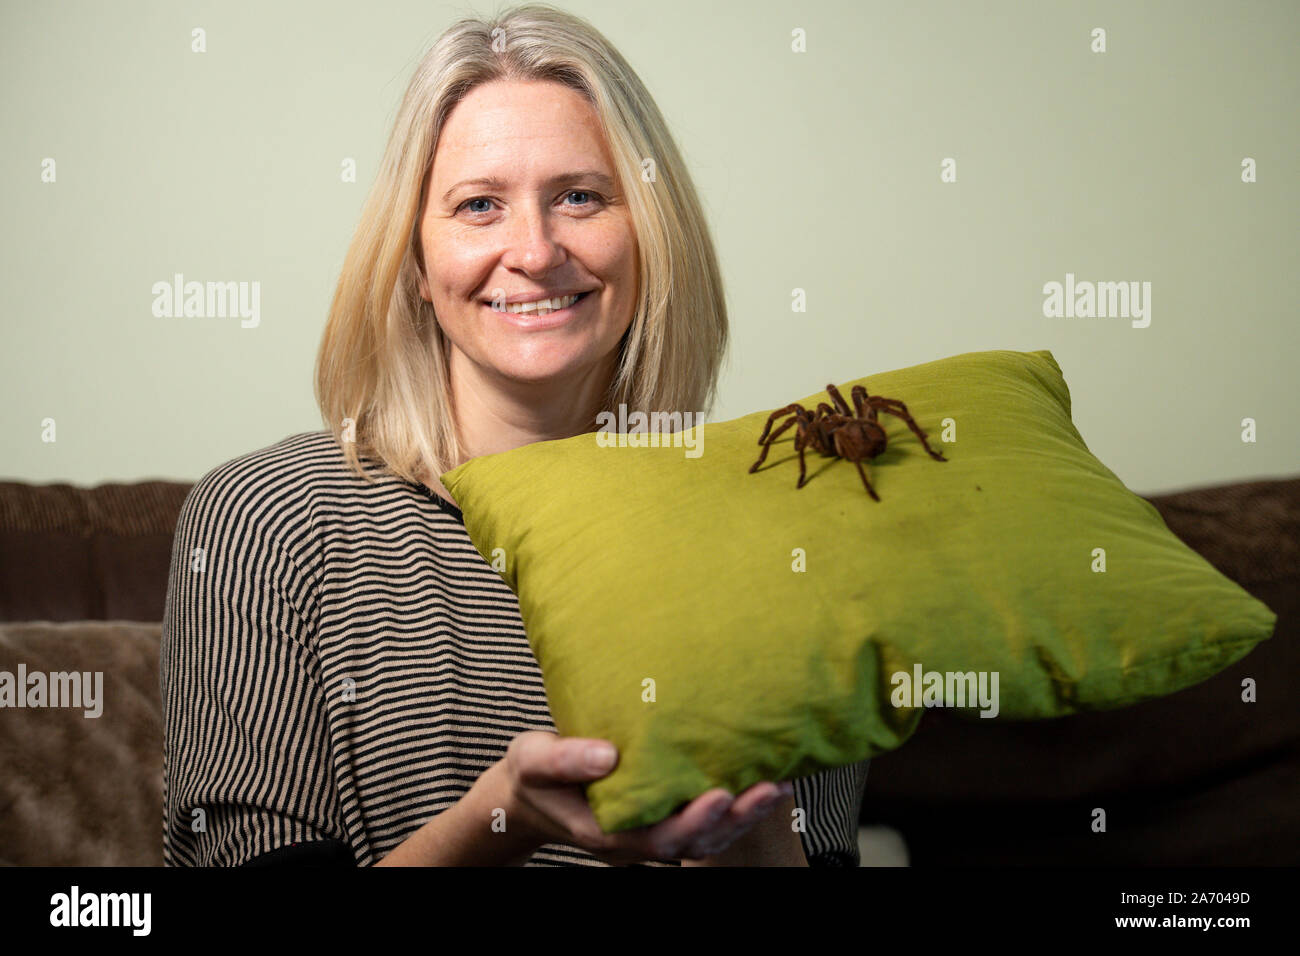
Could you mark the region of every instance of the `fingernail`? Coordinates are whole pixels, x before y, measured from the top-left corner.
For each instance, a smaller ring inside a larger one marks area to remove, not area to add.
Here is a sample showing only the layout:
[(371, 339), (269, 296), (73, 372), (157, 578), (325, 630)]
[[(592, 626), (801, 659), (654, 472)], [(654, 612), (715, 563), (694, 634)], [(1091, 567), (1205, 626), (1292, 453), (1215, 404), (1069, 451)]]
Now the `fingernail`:
[(709, 812), (708, 819), (710, 823), (715, 822), (720, 819), (727, 811), (734, 801), (730, 798), (721, 802), (717, 805)]
[(590, 772), (601, 772), (609, 770), (615, 762), (616, 754), (614, 748), (606, 744), (598, 744), (587, 747), (585, 755), (587, 767)]

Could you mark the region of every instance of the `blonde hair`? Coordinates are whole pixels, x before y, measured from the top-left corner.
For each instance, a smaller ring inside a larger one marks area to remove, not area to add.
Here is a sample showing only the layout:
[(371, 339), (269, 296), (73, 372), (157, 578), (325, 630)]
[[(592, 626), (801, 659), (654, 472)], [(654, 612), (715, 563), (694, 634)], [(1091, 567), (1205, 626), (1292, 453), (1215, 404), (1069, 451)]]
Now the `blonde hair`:
[[(430, 303), (418, 293), (419, 222), (425, 181), (443, 126), (452, 110), (474, 87), (496, 80), (546, 80), (564, 84), (585, 96), (599, 116), (636, 234), (639, 262), (637, 304), (607, 396), (608, 408), (651, 411), (710, 411), (728, 335), (724, 289), (702, 206), (665, 121), (646, 88), (617, 50), (589, 22), (550, 5), (529, 3), (486, 19), (464, 18), (450, 27), (425, 54), (406, 89), (376, 180), (367, 199), (343, 265), (317, 357), (314, 387), (323, 418), (352, 468), (371, 481), (358, 458), (377, 458), (393, 473), (416, 484), (458, 465), (462, 457), (449, 386), (446, 344)], [(346, 419), (354, 423), (355, 441), (343, 440)]]

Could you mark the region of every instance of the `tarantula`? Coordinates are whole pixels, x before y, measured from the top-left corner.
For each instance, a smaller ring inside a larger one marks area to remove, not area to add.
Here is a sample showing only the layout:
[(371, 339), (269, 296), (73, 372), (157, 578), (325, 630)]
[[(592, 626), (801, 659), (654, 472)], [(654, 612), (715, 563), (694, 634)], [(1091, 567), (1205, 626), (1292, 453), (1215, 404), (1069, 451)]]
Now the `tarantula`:
[[(865, 386), (857, 385), (850, 391), (855, 407), (851, 410), (834, 383), (826, 387), (836, 407), (832, 408), (823, 401), (812, 414), (796, 402), (771, 413), (758, 442), (764, 448), (758, 459), (748, 471), (753, 474), (764, 461), (773, 442), (792, 425), (798, 425), (794, 446), (799, 455), (800, 475), (796, 488), (802, 488), (806, 481), (805, 448), (809, 446), (824, 455), (854, 461), (868, 493), (877, 501), (881, 500), (870, 484), (862, 464), (864, 460), (875, 457), (885, 451), (887, 443), (886, 431), (876, 418), (879, 410), (903, 419), (917, 436), (930, 456), (938, 462), (949, 461), (943, 455), (930, 449), (925, 434), (917, 425), (902, 400), (868, 395)], [(772, 432), (773, 423), (785, 414), (791, 416)]]

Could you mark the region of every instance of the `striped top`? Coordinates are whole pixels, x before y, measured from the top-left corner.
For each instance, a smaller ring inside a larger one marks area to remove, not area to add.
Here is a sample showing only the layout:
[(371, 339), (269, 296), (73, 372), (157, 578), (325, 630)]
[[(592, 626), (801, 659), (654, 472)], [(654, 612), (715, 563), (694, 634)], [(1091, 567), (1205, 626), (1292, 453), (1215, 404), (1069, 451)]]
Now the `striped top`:
[[(329, 851), (358, 865), (373, 865), (437, 813), (457, 803), (486, 768), (503, 758), (511, 738), (527, 730), (554, 730), (539, 666), (528, 643), (514, 593), (474, 548), (457, 507), (424, 487), (365, 465), (377, 479), (369, 484), (349, 468), (331, 433), (320, 431), (298, 434), (214, 468), (193, 486), (177, 519), (163, 625), (160, 667), (164, 725), (164, 858), (167, 865), (231, 865), (278, 862), (298, 849)], [(868, 760), (795, 780), (795, 803), (805, 811), (804, 850), (811, 865), (858, 866), (857, 828)], [(553, 842), (537, 849), (526, 865), (608, 865), (582, 848)]]

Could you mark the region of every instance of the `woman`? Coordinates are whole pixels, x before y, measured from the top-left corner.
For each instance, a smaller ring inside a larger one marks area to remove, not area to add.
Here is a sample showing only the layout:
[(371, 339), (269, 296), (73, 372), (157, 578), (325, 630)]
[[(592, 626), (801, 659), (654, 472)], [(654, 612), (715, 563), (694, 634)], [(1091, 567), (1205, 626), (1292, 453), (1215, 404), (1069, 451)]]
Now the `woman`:
[(301, 434), (219, 466), (195, 484), (178, 521), (165, 620), (162, 664), (167, 863), (196, 865), (315, 861), (367, 865), (527, 864), (534, 865), (857, 864), (856, 825), (867, 762), (792, 782), (757, 784), (736, 796), (712, 789), (653, 827), (603, 835), (586, 802), (582, 785), (612, 772), (618, 757), (607, 741), (557, 737), (514, 596), (470, 543), (459, 510), (436, 476), (468, 458), (594, 430), (597, 412), (616, 407), (671, 410), (708, 408), (726, 341), (726, 314), (718, 268), (697, 197), (660, 114), (623, 58), (586, 22), (545, 5), (529, 5), (487, 23), (468, 19), (449, 28), (415, 71), (342, 273), (318, 358), (317, 394), (329, 431)]

